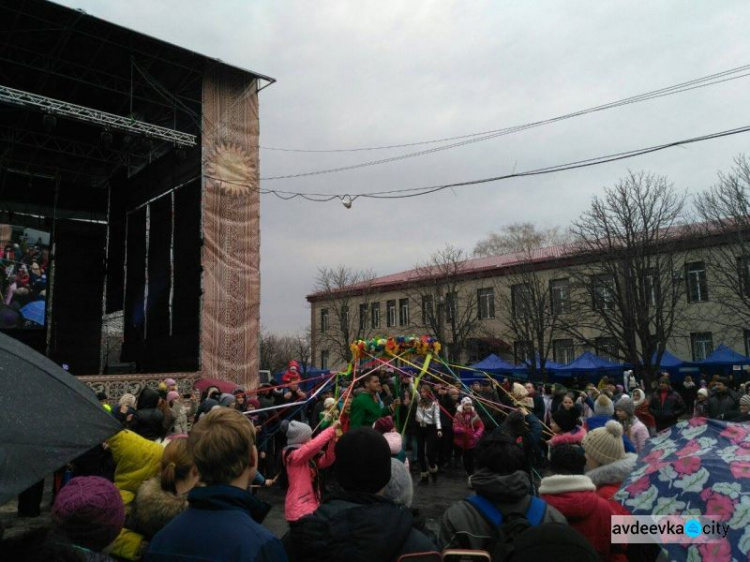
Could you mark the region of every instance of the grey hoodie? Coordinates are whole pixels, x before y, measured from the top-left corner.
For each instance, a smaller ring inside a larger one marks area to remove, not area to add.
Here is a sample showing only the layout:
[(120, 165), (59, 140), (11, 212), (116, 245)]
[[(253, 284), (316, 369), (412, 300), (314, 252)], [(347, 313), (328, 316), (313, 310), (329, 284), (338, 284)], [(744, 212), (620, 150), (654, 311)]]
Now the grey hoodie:
[[(451, 505), (441, 519), (438, 540), (438, 545), (441, 550), (445, 548), (464, 548), (490, 550), (496, 533), (490, 523), (472, 506), (462, 499)], [(529, 475), (521, 470), (509, 475), (498, 475), (483, 467), (470, 478), (470, 486), (477, 493), (487, 498), (505, 515), (512, 513), (525, 514), (531, 501)], [(556, 522), (567, 523), (565, 517), (553, 507), (548, 505), (542, 523)]]

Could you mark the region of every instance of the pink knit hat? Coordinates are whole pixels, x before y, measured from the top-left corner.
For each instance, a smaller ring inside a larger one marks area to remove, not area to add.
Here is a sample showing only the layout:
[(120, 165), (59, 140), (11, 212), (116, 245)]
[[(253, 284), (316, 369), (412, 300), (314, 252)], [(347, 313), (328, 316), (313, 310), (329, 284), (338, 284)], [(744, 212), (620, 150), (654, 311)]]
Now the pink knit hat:
[(180, 395), (179, 394), (178, 392), (173, 390), (168, 392), (166, 398), (167, 403), (171, 403), (173, 400), (178, 399)]
[(58, 493), (52, 512), (52, 518), (56, 525), (70, 540), (73, 544), (99, 552), (113, 542), (123, 527), (125, 519), (125, 511), (123, 501), (117, 488), (105, 478), (94, 476), (72, 478)]

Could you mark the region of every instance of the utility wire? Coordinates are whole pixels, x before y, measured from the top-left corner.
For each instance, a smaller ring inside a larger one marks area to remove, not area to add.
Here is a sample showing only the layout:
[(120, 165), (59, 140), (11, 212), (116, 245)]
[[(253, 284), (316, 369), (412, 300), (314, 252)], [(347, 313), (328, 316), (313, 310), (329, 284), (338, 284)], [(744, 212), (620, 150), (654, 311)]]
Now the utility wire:
[(307, 193), (254, 187), (244, 182), (225, 180), (207, 175), (203, 177), (228, 184), (244, 186), (251, 190), (255, 190), (262, 194), (272, 194), (283, 200), (289, 200), (300, 198), (313, 202), (326, 202), (338, 199), (343, 202), (352, 202), (358, 198), (381, 199), (400, 199), (416, 197), (438, 192), (443, 190), (495, 182), (515, 178), (544, 175), (594, 166), (627, 159), (664, 150), (675, 147), (726, 137), (750, 131), (750, 125), (657, 145), (562, 164), (539, 168), (523, 172), (516, 172), (492, 177), (438, 185), (351, 194)]
[[(260, 146), (261, 149), (273, 151), (304, 153), (340, 153), (370, 151), (400, 148), (460, 140), (504, 131), (505, 129), (492, 130), (451, 137), (406, 143), (381, 146), (352, 148), (348, 149), (299, 149), (279, 147), (270, 147)], [(552, 119), (561, 119), (581, 113), (607, 109), (615, 104), (659, 93), (664, 93), (681, 88), (745, 71), (750, 69), (750, 64), (734, 68), (691, 80), (649, 92), (633, 96), (616, 101), (558, 117)], [(535, 123), (543, 123), (551, 120), (546, 120)], [(707, 86), (712, 84), (704, 84)]]
[[(750, 64), (731, 70), (661, 89), (556, 117), (544, 120), (478, 134), (483, 136), (469, 135), (473, 137), (459, 142), (424, 150), (372, 161), (334, 168), (285, 175), (265, 177), (260, 179), (266, 181), (298, 178), (346, 171), (388, 163), (421, 156), (475, 143), (573, 118), (587, 114), (641, 102), (718, 84), (750, 76), (750, 71), (738, 76), (724, 77), (729, 74), (750, 70)], [(427, 143), (440, 141), (423, 141)]]

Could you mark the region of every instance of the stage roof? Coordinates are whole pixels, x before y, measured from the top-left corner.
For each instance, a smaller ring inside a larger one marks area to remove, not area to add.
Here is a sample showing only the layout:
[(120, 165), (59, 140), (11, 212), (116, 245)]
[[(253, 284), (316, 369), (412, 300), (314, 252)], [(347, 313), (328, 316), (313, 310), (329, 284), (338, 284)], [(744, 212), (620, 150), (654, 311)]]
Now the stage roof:
[[(80, 11), (42, 0), (0, 2), (0, 87), (64, 102), (167, 129), (193, 137), (200, 145), (202, 105), (202, 80), (207, 68), (219, 64), (236, 70), (239, 76), (257, 78), (258, 90), (276, 81), (268, 76), (231, 66), (218, 60), (97, 18)], [(102, 201), (97, 193), (117, 173), (134, 174), (180, 146), (151, 135), (129, 134), (84, 120), (45, 114), (44, 107), (20, 106), (6, 93), (0, 92), (0, 167), (20, 188), (6, 190), (4, 196), (26, 191), (29, 196), (3, 201), (6, 210), (23, 210), (39, 200), (37, 190), (50, 191), (41, 185), (53, 180), (73, 185), (96, 201), (91, 210), (101, 211)], [(112, 137), (104, 138), (105, 129)]]

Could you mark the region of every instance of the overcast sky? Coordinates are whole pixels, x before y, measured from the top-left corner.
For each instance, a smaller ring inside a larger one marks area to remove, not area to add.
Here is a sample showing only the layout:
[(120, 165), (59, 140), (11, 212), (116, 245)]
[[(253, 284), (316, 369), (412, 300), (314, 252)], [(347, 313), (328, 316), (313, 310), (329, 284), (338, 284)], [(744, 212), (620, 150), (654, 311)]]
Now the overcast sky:
[[(750, 3), (741, 0), (718, 2), (483, 1), (163, 0), (63, 0), (66, 5), (279, 80), (260, 94), (262, 146), (304, 149), (333, 149), (389, 145), (469, 134), (550, 118), (750, 63)], [(716, 182), (716, 171), (730, 169), (734, 155), (748, 151), (750, 133), (669, 150), (631, 160), (551, 175), (497, 182), (398, 201), (356, 200), (349, 211), (338, 201), (322, 204), (263, 195), (261, 208), (262, 326), (277, 332), (294, 332), (309, 324), (310, 312), (304, 296), (313, 290), (317, 268), (342, 264), (383, 275), (409, 269), (449, 242), (470, 251), (488, 233), (518, 220), (565, 227), (589, 205), (591, 197), (632, 169), (666, 175), (678, 188), (694, 193)], [(484, 178), (659, 144), (750, 124), (750, 77), (715, 86), (599, 113), (418, 158), (334, 174), (264, 182), (263, 187), (302, 192), (351, 193), (416, 187)], [(261, 151), (261, 176), (266, 177), (338, 167), (398, 155), (415, 149), (396, 149), (383, 151), (325, 154)]]

